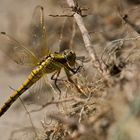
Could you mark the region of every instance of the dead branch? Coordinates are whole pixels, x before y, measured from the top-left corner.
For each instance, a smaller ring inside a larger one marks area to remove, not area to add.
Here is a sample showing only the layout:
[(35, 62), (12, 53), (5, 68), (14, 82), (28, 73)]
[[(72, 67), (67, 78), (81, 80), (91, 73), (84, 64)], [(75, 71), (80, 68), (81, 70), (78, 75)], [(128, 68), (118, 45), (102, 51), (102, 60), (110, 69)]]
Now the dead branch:
[(89, 34), (84, 24), (81, 13), (81, 9), (77, 6), (73, 0), (66, 0), (68, 5), (69, 5), (70, 9), (71, 7), (73, 12), (74, 12), (73, 16), (76, 21), (77, 24), (82, 34), (83, 39), (85, 46), (85, 47), (88, 52), (90, 56), (94, 66), (98, 69), (100, 73), (103, 73), (103, 69), (99, 60), (94, 49), (94, 47), (92, 43), (91, 44), (91, 39)]

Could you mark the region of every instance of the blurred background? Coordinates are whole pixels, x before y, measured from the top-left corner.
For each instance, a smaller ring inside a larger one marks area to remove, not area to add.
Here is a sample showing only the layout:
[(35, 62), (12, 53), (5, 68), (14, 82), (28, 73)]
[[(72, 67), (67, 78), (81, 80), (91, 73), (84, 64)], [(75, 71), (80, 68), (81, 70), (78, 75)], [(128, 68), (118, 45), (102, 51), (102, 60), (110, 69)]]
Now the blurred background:
[[(139, 8), (140, 1), (138, 0), (130, 1), (132, 0), (124, 0), (120, 1), (116, 0), (78, 0), (79, 6), (86, 9), (83, 12), (84, 17), (83, 17), (85, 25), (90, 35), (96, 51), (100, 59), (102, 58), (108, 65), (110, 69), (110, 74), (114, 75), (115, 72), (111, 68), (113, 67), (112, 62), (114, 59), (114, 55), (112, 59), (112, 55), (110, 51), (114, 52), (110, 49), (113, 49), (119, 44), (110, 44), (115, 40), (123, 38), (130, 38), (135, 37), (139, 35), (137, 31), (130, 25), (125, 23), (123, 17), (126, 13), (129, 17), (130, 21), (136, 24), (137, 26), (140, 25), (140, 14), (139, 16), (140, 6)], [(34, 9), (37, 5), (41, 5), (44, 7), (45, 19), (45, 23), (47, 28), (48, 34), (48, 45), (53, 52), (59, 52), (59, 46), (63, 47), (63, 43), (60, 44), (61, 31), (65, 21), (66, 21), (67, 17), (54, 17), (48, 15), (72, 15), (73, 13), (67, 4), (65, 0), (6, 0), (0, 0), (0, 32), (6, 32), (17, 40), (30, 47), (29, 43), (31, 40), (31, 22)], [(17, 100), (12, 106), (0, 119), (0, 140), (14, 140), (23, 139), (30, 140), (34, 139), (34, 133), (31, 122), (20, 100)], [(0, 108), (3, 104), (5, 102), (13, 91), (13, 89), (17, 89), (27, 77), (33, 67), (29, 67), (23, 66), (18, 64), (13, 61), (7, 56), (10, 51), (9, 47), (6, 54), (1, 51), (0, 52)], [(83, 56), (88, 58), (88, 53), (84, 47), (84, 43), (81, 35), (77, 26), (70, 17), (67, 27), (63, 30), (64, 41), (71, 37), (74, 32), (73, 43), (70, 47), (75, 51), (78, 56)], [(45, 95), (41, 95), (35, 94), (28, 95), (29, 91), (24, 94), (22, 98), (28, 110), (34, 109), (48, 101), (52, 99), (52, 90), (49, 86), (47, 87), (49, 94)], [(38, 112), (32, 113), (31, 114), (32, 121), (34, 125), (40, 132), (42, 140), (46, 138), (41, 122), (45, 117), (47, 113), (51, 113), (57, 111), (56, 106), (50, 106)], [(96, 78), (98, 73), (96, 69), (91, 66), (93, 65), (89, 62), (84, 64), (84, 73), (88, 81), (92, 83)], [(119, 56), (119, 62), (116, 60), (116, 65), (120, 62), (120, 59), (123, 59), (122, 55), (125, 56), (132, 51), (133, 46), (139, 49), (139, 42), (138, 40), (135, 42), (128, 42), (123, 46), (128, 46), (123, 48), (124, 50), (119, 54), (114, 54)], [(133, 83), (129, 83), (125, 88), (127, 89), (124, 92), (128, 91), (127, 86), (133, 85), (132, 88), (132, 92), (138, 90), (134, 81), (137, 76), (137, 72), (133, 75), (128, 75), (131, 76), (127, 79), (133, 79)], [(134, 140), (138, 140), (139, 138), (137, 134), (139, 129), (136, 121), (132, 120), (130, 122), (136, 126), (134, 132), (130, 137)], [(132, 57), (129, 57), (131, 62), (137, 60), (135, 61), (139, 62), (139, 52), (135, 49), (134, 52), (138, 52), (136, 55), (132, 55)], [(104, 91), (104, 98), (108, 92), (110, 97), (112, 92), (113, 94), (113, 89), (117, 89), (119, 87), (111, 87), (110, 91)], [(118, 102), (124, 102), (118, 96), (114, 93), (117, 97)], [(117, 113), (123, 113), (116, 108), (117, 119), (119, 118)], [(138, 71), (138, 65), (131, 71)], [(128, 109), (124, 104), (125, 113), (127, 114)], [(109, 136), (111, 140), (112, 133), (116, 130), (114, 128)], [(49, 80), (53, 87), (54, 86), (53, 82)], [(116, 101), (112, 106), (117, 106)], [(130, 101), (132, 96), (130, 93), (129, 97)], [(111, 103), (114, 102), (115, 99), (111, 99)], [(45, 121), (50, 124), (51, 120), (50, 120)], [(123, 108), (123, 104), (123, 103), (119, 105)], [(37, 86), (40, 87), (39, 83)], [(115, 47), (111, 47), (114, 45)], [(50, 74), (48, 77), (50, 78)]]

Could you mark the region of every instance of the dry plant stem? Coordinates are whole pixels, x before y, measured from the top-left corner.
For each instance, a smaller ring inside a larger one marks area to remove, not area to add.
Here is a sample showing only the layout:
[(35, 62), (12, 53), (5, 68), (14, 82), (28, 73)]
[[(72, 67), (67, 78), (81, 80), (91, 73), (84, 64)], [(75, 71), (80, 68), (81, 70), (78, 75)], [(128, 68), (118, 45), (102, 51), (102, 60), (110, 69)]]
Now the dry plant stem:
[(89, 100), (91, 96), (91, 93), (90, 93), (88, 98), (86, 99), (85, 103), (82, 108), (79, 115), (80, 116), (79, 119), (79, 123), (80, 123), (82, 119), (82, 115), (84, 111), (85, 107), (87, 104), (87, 103)]
[(139, 34), (140, 34), (140, 27), (138, 26), (134, 23), (130, 21), (127, 14), (125, 15), (124, 15), (122, 19), (129, 25)]
[[(73, 16), (76, 21), (77, 24), (82, 34), (82, 35), (86, 49), (88, 52), (91, 58), (94, 65), (100, 72), (101, 73), (103, 73), (103, 70), (98, 58), (91, 42), (90, 36), (84, 24), (82, 17), (82, 15), (79, 15), (81, 14), (75, 11), (74, 15)], [(69, 6), (69, 7), (74, 8), (72, 7), (76, 7), (76, 6), (73, 0), (66, 0)]]
[(73, 23), (72, 28), (72, 33), (70, 43), (70, 48), (72, 49), (73, 44), (75, 35), (76, 33), (76, 29), (75, 25), (76, 25), (75, 21), (73, 19), (73, 21), (72, 25)]
[(57, 105), (64, 102), (69, 102), (74, 101), (78, 102), (85, 103), (85, 99), (83, 99), (75, 97), (68, 97), (70, 98), (61, 99), (63, 100), (52, 101), (48, 102), (40, 107), (39, 109), (31, 110), (30, 113), (36, 112), (41, 110), (50, 105), (55, 104)]
[(30, 122), (35, 134), (36, 138), (40, 139), (39, 138), (37, 132), (32, 120), (31, 116), (23, 102), (21, 98), (19, 97), (20, 100), (24, 108), (28, 115)]
[[(62, 41), (63, 37), (64, 27), (66, 23), (67, 18), (65, 18), (62, 25), (60, 33), (59, 44), (59, 49), (60, 49), (60, 45)], [(58, 51), (60, 52), (61, 50)]]
[(40, 107), (39, 109), (32, 110), (30, 111), (31, 113), (39, 111), (50, 105), (55, 104), (57, 105), (64, 102), (69, 102), (73, 100), (75, 100), (75, 98), (73, 97), (69, 97), (71, 98), (68, 98), (61, 100), (60, 99), (56, 101), (52, 101), (48, 102)]

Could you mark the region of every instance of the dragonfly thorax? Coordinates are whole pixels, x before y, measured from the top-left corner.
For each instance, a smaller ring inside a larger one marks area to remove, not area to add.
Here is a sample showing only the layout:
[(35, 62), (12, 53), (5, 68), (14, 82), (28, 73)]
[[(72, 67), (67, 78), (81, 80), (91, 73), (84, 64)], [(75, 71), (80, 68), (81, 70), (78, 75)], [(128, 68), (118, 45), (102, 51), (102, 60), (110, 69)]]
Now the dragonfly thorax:
[(65, 65), (74, 66), (76, 58), (76, 55), (74, 51), (70, 50), (66, 50), (62, 53), (54, 53), (53, 55), (53, 53), (48, 56), (44, 59), (40, 65), (41, 66), (44, 68), (42, 69), (45, 73), (49, 73), (53, 72), (57, 70), (59, 70), (63, 67), (65, 66), (68, 67)]

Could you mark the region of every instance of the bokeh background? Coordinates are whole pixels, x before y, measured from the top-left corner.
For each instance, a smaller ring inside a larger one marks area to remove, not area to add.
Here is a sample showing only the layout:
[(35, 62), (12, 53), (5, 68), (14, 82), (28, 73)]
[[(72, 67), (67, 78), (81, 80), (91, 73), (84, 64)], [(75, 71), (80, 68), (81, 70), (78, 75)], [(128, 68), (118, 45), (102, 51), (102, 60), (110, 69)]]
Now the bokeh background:
[[(110, 71), (110, 75), (114, 77), (115, 73), (113, 68), (119, 64), (122, 59), (126, 59), (127, 55), (133, 52), (127, 63), (134, 65), (128, 65), (128, 66), (117, 79), (110, 79), (110, 83), (109, 86), (105, 86), (100, 91), (97, 87), (97, 92), (94, 97), (98, 104), (96, 108), (98, 113), (102, 112), (103, 106), (107, 107), (107, 113), (111, 113), (103, 118), (95, 125), (96, 135), (93, 139), (110, 139), (123, 140), (127, 139), (132, 140), (139, 140), (140, 125), (139, 114), (139, 85), (140, 81), (139, 72), (139, 40), (126, 42), (125, 46), (120, 54), (115, 54), (115, 60), (114, 57), (114, 53), (112, 49), (122, 46), (120, 41), (118, 44), (113, 44), (113, 41), (118, 39), (135, 37), (139, 35), (130, 25), (126, 24), (122, 18), (124, 14), (128, 14), (130, 20), (138, 26), (140, 25), (140, 17), (139, 13), (140, 9), (139, 5), (140, 1), (138, 0), (133, 1), (129, 0), (88, 0), (78, 0), (79, 6), (88, 8), (83, 13), (87, 17), (83, 17), (85, 25), (89, 32), (96, 51), (100, 59), (102, 55), (104, 60), (108, 65)], [(53, 17), (48, 15), (61, 15), (65, 14), (70, 15), (73, 13), (67, 4), (65, 0), (22, 0), (0, 0), (0, 31), (6, 32), (18, 40), (27, 44), (30, 39), (30, 25), (34, 8), (38, 5), (42, 5), (44, 8), (45, 18), (48, 34), (48, 45), (54, 52), (59, 50), (59, 44), (61, 32), (61, 29), (67, 17)], [(34, 139), (34, 133), (31, 122), (20, 100), (17, 100), (12, 106), (0, 119), (0, 140), (21, 140), (23, 139), (30, 140)], [(27, 77), (32, 68), (19, 65), (14, 62), (7, 57), (8, 53), (6, 54), (0, 51), (0, 106), (2, 106), (4, 102), (9, 96)], [(48, 86), (48, 93), (44, 95), (33, 94), (29, 95), (29, 91), (22, 96), (24, 103), (29, 111), (38, 107), (38, 105), (42, 104), (52, 99), (52, 89)], [(45, 119), (47, 114), (57, 111), (57, 107), (54, 105), (40, 111), (30, 114), (34, 125), (41, 136), (40, 139), (45, 140), (46, 137), (44, 128), (42, 126), (41, 121)], [(78, 56), (84, 56), (88, 59), (88, 54), (84, 46), (83, 40), (77, 25), (75, 25), (75, 36), (73, 40), (73, 48)], [(98, 72), (89, 61), (88, 63), (84, 63), (84, 73), (90, 86), (91, 85), (92, 87), (94, 82), (99, 80), (98, 76)], [(73, 33), (66, 28), (64, 32), (66, 39)], [(74, 24), (71, 17), (68, 27)], [(96, 113), (92, 113), (87, 117), (96, 116)], [(45, 120), (47, 125), (51, 122), (51, 120)], [(52, 81), (48, 75), (50, 83), (54, 86)], [(102, 132), (106, 128), (106, 124), (108, 125), (106, 131)], [(83, 84), (86, 89), (88, 85)], [(37, 86), (41, 86), (39, 83)], [(131, 123), (127, 123), (128, 120)], [(110, 110), (108, 111), (109, 106)]]

